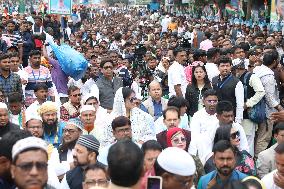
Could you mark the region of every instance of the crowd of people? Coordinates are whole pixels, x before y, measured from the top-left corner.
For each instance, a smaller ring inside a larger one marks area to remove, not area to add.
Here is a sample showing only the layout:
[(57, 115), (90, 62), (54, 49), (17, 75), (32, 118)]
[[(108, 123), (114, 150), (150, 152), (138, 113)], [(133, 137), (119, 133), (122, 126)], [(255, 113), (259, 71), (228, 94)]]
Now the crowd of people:
[[(152, 12), (137, 8), (121, 9), (117, 7), (87, 10), (82, 6), (67, 17), (34, 12), (23, 14), (2, 15), (0, 29), (0, 189), (81, 189), (103, 188), (120, 189), (124, 188), (141, 189), (151, 189), (149, 179), (157, 177), (161, 179), (161, 189), (185, 189), (189, 188), (206, 189), (284, 189), (284, 41), (282, 31), (271, 30), (269, 26), (248, 25), (243, 22), (230, 23), (225, 16), (219, 21), (191, 18), (186, 15), (170, 14), (161, 10)], [(88, 62), (88, 67), (82, 79), (75, 80), (62, 69), (62, 63), (54, 52), (50, 42), (60, 45), (65, 44), (80, 52)]]

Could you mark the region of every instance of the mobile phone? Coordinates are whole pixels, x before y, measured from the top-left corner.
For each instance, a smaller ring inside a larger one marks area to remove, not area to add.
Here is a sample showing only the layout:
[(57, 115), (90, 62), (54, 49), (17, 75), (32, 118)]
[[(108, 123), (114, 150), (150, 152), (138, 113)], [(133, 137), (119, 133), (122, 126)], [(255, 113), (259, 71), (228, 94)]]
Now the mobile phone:
[(147, 180), (147, 189), (162, 189), (162, 177), (158, 176), (149, 176)]

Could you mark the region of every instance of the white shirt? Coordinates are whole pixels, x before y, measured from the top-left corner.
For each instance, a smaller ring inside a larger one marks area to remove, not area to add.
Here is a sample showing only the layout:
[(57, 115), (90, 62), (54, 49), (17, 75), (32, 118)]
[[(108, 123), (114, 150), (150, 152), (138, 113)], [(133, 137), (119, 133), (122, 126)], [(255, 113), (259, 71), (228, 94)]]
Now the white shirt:
[(181, 89), (183, 96), (185, 95), (187, 86), (188, 84), (184, 70), (184, 67), (180, 64), (178, 62), (174, 61), (172, 65), (169, 68), (168, 73), (168, 77), (169, 95), (170, 97), (177, 94), (176, 93), (174, 87), (176, 85), (181, 85)]
[(235, 121), (239, 123), (241, 123), (243, 119), (244, 103), (244, 89), (243, 85), (241, 81), (239, 81), (236, 86), (235, 89), (236, 106), (236, 114)]
[(208, 77), (211, 82), (212, 82), (213, 77), (218, 76), (220, 73), (218, 69), (218, 66), (214, 63), (206, 63), (205, 66)]
[(88, 94), (89, 93), (91, 93), (92, 86), (95, 85), (95, 82), (93, 78), (88, 79), (86, 82), (85, 82), (80, 90), (80, 91), (82, 94), (82, 96), (84, 96)]
[(162, 32), (167, 32), (168, 26), (171, 21), (171, 19), (169, 18), (164, 18), (163, 20), (162, 18), (161, 24), (162, 28)]
[(278, 170), (275, 170), (271, 172), (264, 176), (261, 180), (267, 189), (282, 189), (279, 187), (274, 183), (273, 176), (277, 171)]
[(49, 166), (53, 169), (57, 176), (60, 176), (64, 174), (68, 171), (70, 170), (70, 163), (73, 162), (73, 155), (71, 150), (69, 149), (68, 148), (67, 155), (67, 161), (64, 161), (60, 162), (58, 150), (55, 148), (54, 148), (51, 154), (50, 158), (48, 162)]
[(215, 123), (219, 121), (218, 120), (216, 116), (216, 114), (212, 115), (208, 114), (205, 109), (206, 108), (202, 108), (202, 109), (196, 112), (193, 116), (190, 123), (190, 127), (192, 135), (192, 136), (199, 135), (205, 135), (203, 134), (209, 135), (213, 131), (211, 130), (215, 130), (218, 128), (218, 124)]

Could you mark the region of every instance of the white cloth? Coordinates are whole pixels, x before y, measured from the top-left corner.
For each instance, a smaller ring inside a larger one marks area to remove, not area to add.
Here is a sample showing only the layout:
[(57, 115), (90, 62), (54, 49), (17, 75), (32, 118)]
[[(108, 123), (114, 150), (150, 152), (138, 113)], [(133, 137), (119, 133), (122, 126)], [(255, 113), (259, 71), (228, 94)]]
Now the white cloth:
[(41, 106), (37, 100), (33, 102), (26, 110), (26, 115), (39, 115), (37, 111), (40, 106)]
[(174, 87), (176, 85), (180, 85), (183, 96), (185, 95), (187, 86), (188, 84), (184, 70), (184, 67), (180, 64), (178, 62), (174, 61), (172, 65), (169, 67), (168, 74), (168, 78), (169, 94), (170, 92), (169, 96), (177, 95), (176, 94)]
[(59, 189), (70, 189), (70, 188), (66, 179), (66, 175), (65, 173), (64, 177), (61, 182), (60, 185)]
[(89, 79), (85, 82), (80, 90), (80, 93), (81, 91), (83, 97), (88, 94), (91, 93), (93, 85), (96, 85), (94, 79), (91, 78)]
[(55, 188), (59, 188), (60, 187), (60, 183), (57, 176), (56, 175), (56, 174), (52, 167), (48, 166), (48, 171), (47, 169), (48, 175), (48, 179), (47, 184)]
[(211, 82), (212, 82), (213, 77), (217, 76), (221, 73), (220, 72), (217, 65), (214, 63), (206, 63), (205, 66), (208, 77)]
[[(51, 154), (50, 158), (48, 162), (48, 165), (53, 169), (57, 176), (60, 176), (64, 174), (68, 171), (70, 170), (70, 163), (73, 162), (73, 155), (71, 150), (69, 149), (67, 153), (67, 161), (64, 161), (60, 162), (58, 150), (55, 148), (53, 148), (53, 150)], [(58, 174), (59, 172), (64, 173), (62, 174)]]
[(236, 86), (235, 89), (236, 106), (236, 114), (235, 121), (239, 123), (241, 123), (243, 119), (244, 103), (244, 89), (243, 85), (241, 81), (239, 81)]
[(271, 172), (263, 177), (261, 180), (267, 189), (281, 189), (281, 188), (277, 186), (274, 182), (273, 177), (274, 174), (277, 173), (277, 170), (275, 170)]
[(162, 19), (161, 24), (162, 28), (162, 32), (167, 32), (168, 26), (171, 21), (171, 19), (166, 17)]
[[(134, 142), (138, 143), (141, 141), (145, 142), (149, 140), (156, 140), (156, 138), (154, 128), (154, 121), (152, 116), (136, 107), (130, 110), (130, 117), (132, 132), (132, 138)], [(114, 142), (114, 136), (113, 138), (111, 123), (113, 119), (119, 116), (126, 116), (126, 111), (125, 104), (122, 93), (122, 88), (119, 88), (116, 93), (115, 95), (113, 109), (108, 119), (109, 122), (106, 129), (104, 129), (104, 135), (101, 144), (103, 146), (105, 146)]]
[[(249, 148), (248, 143), (245, 132), (243, 128), (239, 123), (233, 122), (232, 127), (236, 130), (240, 132), (240, 144), (239, 149), (240, 151), (245, 150), (248, 152), (249, 152)], [(215, 126), (211, 127), (216, 129), (212, 129), (208, 137), (209, 139), (209, 140), (205, 142), (208, 142), (208, 145), (205, 145), (207, 149), (208, 147), (212, 152), (213, 147), (213, 143), (216, 131), (220, 125), (219, 126), (219, 121), (216, 116), (215, 122), (213, 118), (211, 121), (212, 126), (214, 124)], [(206, 137), (208, 136), (204, 137), (204, 135), (199, 136), (203, 138), (208, 138)], [(192, 139), (194, 142), (194, 135), (192, 135)]]

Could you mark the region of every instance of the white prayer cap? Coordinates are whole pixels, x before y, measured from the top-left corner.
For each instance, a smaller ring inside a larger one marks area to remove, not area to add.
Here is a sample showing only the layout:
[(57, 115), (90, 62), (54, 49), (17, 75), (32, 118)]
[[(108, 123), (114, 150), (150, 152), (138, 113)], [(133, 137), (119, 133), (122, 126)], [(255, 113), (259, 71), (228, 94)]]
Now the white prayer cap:
[(0, 102), (0, 109), (7, 109), (8, 111), (8, 108), (6, 104), (2, 102)]
[(91, 105), (83, 105), (80, 111), (80, 114), (82, 114), (82, 112), (87, 111), (96, 111), (95, 107)]
[(31, 120), (38, 120), (42, 122), (42, 118), (38, 115), (34, 114), (27, 114), (26, 117), (26, 123)]
[(195, 171), (196, 171), (196, 167), (195, 163), (193, 159), (189, 153), (179, 148), (175, 147), (168, 147), (160, 153), (157, 159), (158, 164), (166, 171), (171, 173), (174, 174), (182, 176), (189, 176), (194, 175)]
[(40, 138), (32, 136), (33, 137), (28, 137), (20, 140), (15, 143), (12, 149), (12, 159), (14, 160), (15, 157), (22, 152), (29, 149), (35, 149), (33, 148), (40, 149), (41, 149), (47, 152), (47, 143), (43, 140)]

